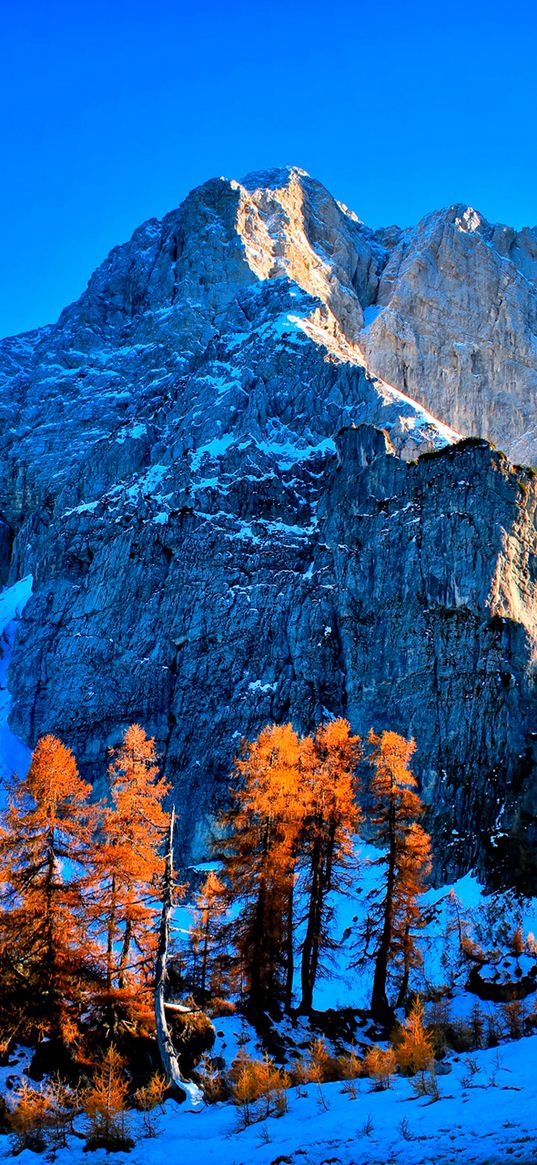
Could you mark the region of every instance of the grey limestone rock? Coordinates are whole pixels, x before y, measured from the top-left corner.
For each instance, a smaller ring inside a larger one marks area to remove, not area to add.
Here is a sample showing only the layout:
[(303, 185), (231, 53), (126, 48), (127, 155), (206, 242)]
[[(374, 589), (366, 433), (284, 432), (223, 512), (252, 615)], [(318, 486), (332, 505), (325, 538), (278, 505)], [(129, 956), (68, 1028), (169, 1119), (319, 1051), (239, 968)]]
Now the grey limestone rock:
[[(476, 344), (484, 310), (467, 306), (497, 294), (488, 262), (516, 264), (514, 282), (533, 281), (532, 232), (509, 242), (499, 228), (456, 226), (448, 216), (417, 232), (371, 232), (304, 172), (294, 169), (206, 183), (161, 222), (148, 221), (95, 272), (84, 295), (51, 326), (0, 344), (0, 544), (5, 582), (33, 573), (34, 590), (17, 633), (10, 670), (13, 728), (31, 745), (46, 731), (56, 732), (75, 750), (81, 769), (97, 783), (104, 779), (106, 750), (133, 720), (155, 735), (180, 814), (182, 858), (203, 855), (212, 816), (226, 800), (230, 764), (242, 737), (252, 737), (268, 721), (289, 719), (304, 731), (326, 716), (346, 714), (357, 731), (388, 727), (416, 736), (416, 763), (437, 841), (439, 873), (459, 871), (501, 855), (505, 867), (527, 863), (537, 825), (535, 757), (536, 479), (481, 440), (460, 443), (458, 432), (475, 428), (469, 416), (492, 418), (462, 371), (458, 391), (467, 413), (451, 408), (440, 373), (448, 327), (471, 326)], [(456, 280), (445, 254), (448, 248), (466, 286), (440, 326), (437, 304), (441, 279)], [(392, 318), (397, 293), (415, 342), (416, 385)], [(515, 373), (498, 380), (499, 354), (481, 393), (501, 399), (521, 390)], [(511, 320), (530, 352), (532, 291), (516, 301), (525, 321)], [(468, 246), (486, 249), (483, 280), (458, 255)], [(505, 446), (517, 447), (519, 417), (510, 425), (504, 408)], [(418, 274), (408, 282), (413, 247)]]

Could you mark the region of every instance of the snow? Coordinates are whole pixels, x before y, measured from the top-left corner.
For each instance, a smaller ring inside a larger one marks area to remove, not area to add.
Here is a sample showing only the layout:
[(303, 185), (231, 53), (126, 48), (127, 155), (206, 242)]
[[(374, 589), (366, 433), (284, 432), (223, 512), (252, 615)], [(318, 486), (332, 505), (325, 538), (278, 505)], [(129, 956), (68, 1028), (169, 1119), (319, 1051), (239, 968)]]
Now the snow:
[[(164, 1165), (177, 1160), (183, 1165), (248, 1165), (253, 1161), (263, 1165), (301, 1165), (424, 1165), (434, 1159), (435, 1165), (498, 1165), (506, 1160), (525, 1165), (536, 1160), (537, 1138), (534, 1115), (537, 1103), (537, 1034), (512, 1042), (502, 1042), (498, 1047), (461, 1054), (451, 1052), (436, 1065), (436, 1095), (419, 1095), (411, 1079), (395, 1076), (390, 1089), (377, 1092), (366, 1078), (352, 1082), (293, 1087), (286, 1092), (288, 1112), (242, 1128), (238, 1111), (229, 1101), (207, 1106), (192, 1087), (183, 1106), (169, 1100), (158, 1117), (157, 1135), (144, 1138), (141, 1114), (128, 1112), (129, 1131), (137, 1142), (132, 1152), (113, 1155), (118, 1165)], [(379, 851), (368, 844), (361, 845), (349, 894), (334, 896), (336, 948), (330, 974), (320, 979), (315, 999), (316, 1008), (367, 1006), (371, 975), (352, 967), (352, 929), (356, 930), (367, 908), (367, 898), (380, 879)], [(431, 909), (431, 920), (422, 940), (429, 982), (440, 982), (445, 973), (441, 959), (451, 891), (457, 895), (461, 914), (488, 929), (490, 909), (496, 905), (501, 919), (511, 925), (519, 913), (525, 927), (536, 924), (537, 900), (517, 902), (513, 895), (486, 895), (476, 876), (468, 873), (451, 887), (429, 890), (424, 901)], [(259, 1038), (243, 1017), (238, 1014), (214, 1017), (216, 1036), (212, 1057), (223, 1059), (228, 1067), (241, 1049), (255, 1057), (263, 1055)], [(313, 1036), (305, 1018), (285, 1020), (280, 1027), (283, 1038), (292, 1036), (295, 1047), (305, 1049)], [(30, 1056), (21, 1048), (0, 1072), (0, 1090), (9, 1093), (8, 1079), (18, 1082)], [(71, 1138), (68, 1148), (57, 1150), (56, 1165), (84, 1165), (89, 1160), (79, 1139)], [(454, 989), (451, 1005), (458, 1018), (469, 1018), (475, 998), (461, 986)], [(175, 911), (174, 935), (185, 934), (191, 921), (191, 907), (185, 902)], [(93, 1165), (103, 1165), (111, 1159), (101, 1149), (91, 1154)], [(192, 867), (202, 874), (218, 867), (213, 861)], [(0, 1158), (9, 1154), (8, 1138), (0, 1137)], [(21, 1154), (22, 1165), (32, 1165), (36, 1158), (27, 1151)], [(480, 1004), (484, 1016), (497, 1005)], [(83, 1131), (83, 1118), (76, 1118), (77, 1132)]]
[(81, 514), (84, 513), (92, 513), (99, 504), (99, 500), (95, 500), (90, 502), (82, 503), (78, 506), (64, 511), (62, 517), (67, 517), (75, 513)]
[(259, 440), (255, 442), (256, 447), (270, 456), (275, 456), (281, 468), (286, 468), (301, 460), (309, 459), (315, 455), (327, 455), (335, 453), (336, 447), (334, 440), (330, 438), (326, 438), (313, 445), (300, 444), (300, 439), (293, 441), (282, 436), (282, 440)]
[(364, 323), (364, 330), (372, 325), (384, 309), (384, 305), (372, 305), (364, 309), (363, 313)]
[(194, 473), (199, 467), (201, 462), (205, 456), (212, 458), (220, 458), (234, 441), (233, 434), (225, 434), (220, 437), (215, 437), (211, 441), (200, 447), (191, 454), (191, 467)]
[(130, 425), (120, 430), (115, 439), (117, 443), (122, 444), (129, 438), (135, 440), (139, 440), (147, 433), (147, 429), (145, 423), (134, 422)]
[(17, 623), (32, 592), (33, 577), (30, 574), (5, 590), (0, 595), (0, 784), (0, 806), (4, 799), (3, 792), (6, 780), (14, 774), (24, 775), (28, 767), (30, 759), (30, 751), (9, 727), (8, 720), (11, 704), (11, 697), (7, 686), (8, 670)]
[(218, 862), (207, 861), (195, 864), (188, 867), (190, 869), (196, 872), (207, 873), (218, 870), (220, 867)]
[(127, 497), (132, 501), (138, 500), (139, 496), (159, 496), (156, 492), (169, 471), (169, 466), (158, 463), (154, 463), (131, 485), (127, 488), (126, 493)]
[[(368, 1080), (355, 1081), (354, 1096), (340, 1083), (304, 1086), (287, 1091), (288, 1111), (282, 1118), (272, 1117), (240, 1130), (237, 1110), (227, 1102), (194, 1110), (189, 1102), (181, 1106), (170, 1100), (159, 1118), (160, 1130), (155, 1138), (139, 1140), (132, 1152), (113, 1155), (118, 1165), (165, 1165), (177, 1161), (184, 1165), (272, 1165), (276, 1161), (308, 1165), (387, 1165), (423, 1165), (434, 1160), (435, 1165), (485, 1165), (499, 1165), (507, 1160), (530, 1165), (537, 1150), (535, 1115), (537, 1103), (537, 1076), (534, 1069), (537, 1055), (537, 1035), (502, 1047), (451, 1058), (448, 1074), (437, 1077), (439, 1098), (417, 1097), (410, 1080), (396, 1077), (390, 1090), (373, 1091)], [(68, 1148), (57, 1151), (57, 1165), (88, 1165), (81, 1141), (71, 1142)], [(103, 1165), (111, 1159), (100, 1149), (88, 1158), (96, 1165)], [(129, 1123), (133, 1134), (141, 1133), (141, 1117), (133, 1113)], [(1, 1070), (4, 1078), (11, 1072), (19, 1076), (25, 1058), (18, 1064)], [(21, 1165), (34, 1165), (35, 1155), (26, 1150), (20, 1157)], [(241, 1037), (239, 1020), (233, 1026), (234, 1045), (238, 1048)], [(8, 1140), (2, 1136), (0, 1144), (7, 1156)]]

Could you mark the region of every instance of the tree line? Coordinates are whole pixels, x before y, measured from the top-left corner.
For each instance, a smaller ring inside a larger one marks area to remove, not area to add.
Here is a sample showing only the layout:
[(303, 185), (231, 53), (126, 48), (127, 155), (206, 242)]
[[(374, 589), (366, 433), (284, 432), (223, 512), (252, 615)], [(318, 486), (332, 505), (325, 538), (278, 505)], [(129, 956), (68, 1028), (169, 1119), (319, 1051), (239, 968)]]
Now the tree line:
[[(423, 923), (419, 902), (430, 867), (430, 841), (420, 822), (422, 810), (410, 764), (415, 745), (392, 732), (370, 733), (366, 744), (353, 734), (347, 721), (338, 718), (301, 737), (290, 724), (267, 726), (253, 742), (245, 743), (233, 767), (230, 807), (218, 823), (215, 845), (219, 861), (197, 895), (189, 942), (195, 969), (193, 986), (201, 1005), (215, 989), (241, 993), (250, 1012), (292, 1010), (296, 983), (300, 983), (300, 1012), (311, 1013), (320, 964), (333, 943), (333, 893), (345, 890), (351, 866), (357, 867), (356, 838), (364, 834), (379, 845), (380, 890), (369, 906), (360, 957), (373, 967), (371, 1012), (378, 1021), (388, 1024), (392, 1014), (387, 985), (397, 976), (397, 1003), (406, 996), (410, 971), (418, 958), (416, 937)], [(92, 1047), (113, 1045), (125, 1035), (155, 1035), (155, 968), (161, 984), (167, 973), (158, 957), (159, 935), (167, 931), (171, 909), (187, 891), (170, 882), (170, 864), (165, 861), (170, 819), (164, 804), (171, 788), (158, 771), (155, 744), (138, 725), (132, 725), (109, 760), (107, 798), (96, 802), (91, 786), (80, 777), (73, 752), (50, 734), (37, 743), (27, 775), (13, 780), (0, 829), (0, 1021), (2, 1041), (55, 1039), (81, 1059), (91, 1059)], [(357, 774), (364, 765), (369, 774), (365, 799)]]
[[(334, 896), (340, 893), (359, 880), (359, 841), (362, 836), (378, 846), (378, 890), (369, 896), (364, 931), (356, 935), (357, 965), (373, 968), (371, 1010), (375, 1019), (388, 1026), (393, 1020), (393, 1006), (388, 997), (389, 978), (399, 979), (394, 1003), (401, 1006), (408, 992), (410, 971), (420, 958), (416, 939), (424, 923), (420, 902), (431, 867), (431, 841), (420, 821), (424, 812), (410, 764), (416, 745), (393, 732), (370, 733), (366, 745), (351, 732), (349, 722), (340, 718), (318, 727), (314, 734), (300, 737), (291, 724), (267, 726), (253, 743), (245, 743), (234, 766), (230, 808), (220, 823), (220, 837), (215, 846), (220, 871), (210, 872), (197, 899), (197, 911), (191, 936), (196, 956), (196, 984), (203, 1000), (211, 983), (214, 990), (229, 982), (244, 995), (250, 1012), (292, 1010), (294, 986), (300, 980), (299, 1012), (310, 1014), (321, 963), (333, 946)], [(366, 789), (362, 789), (358, 774), (360, 766), (367, 772)]]
[(65, 1047), (83, 1047), (87, 1032), (98, 1032), (103, 1040), (112, 1039), (120, 1028), (145, 1032), (152, 1028), (152, 982), (156, 942), (155, 927), (162, 862), (160, 853), (168, 819), (162, 803), (170, 787), (158, 774), (154, 743), (137, 724), (128, 729), (119, 748), (112, 753), (108, 768), (109, 798), (96, 804), (91, 786), (80, 777), (73, 753), (51, 734), (37, 743), (27, 775), (13, 780), (0, 830), (0, 1014), (3, 1042), (15, 1037), (38, 1041), (45, 1037), (59, 1039)]

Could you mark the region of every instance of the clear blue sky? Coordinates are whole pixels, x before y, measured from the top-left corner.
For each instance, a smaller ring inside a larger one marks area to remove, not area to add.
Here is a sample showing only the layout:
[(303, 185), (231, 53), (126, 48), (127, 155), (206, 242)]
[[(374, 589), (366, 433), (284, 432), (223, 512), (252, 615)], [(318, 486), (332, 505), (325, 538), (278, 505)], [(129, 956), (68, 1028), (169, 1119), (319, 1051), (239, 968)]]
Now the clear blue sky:
[(294, 163), (308, 170), (373, 226), (392, 223), (410, 224), (429, 210), (458, 200), (473, 204), (489, 218), (518, 226), (537, 223), (537, 15), (533, 1), (448, 3), (405, 0), (341, 0), (248, 0), (143, 0), (2, 0), (0, 7), (0, 98), (2, 179), (0, 183), (0, 336), (55, 320), (62, 307), (80, 294), (95, 266), (144, 219), (172, 210), (193, 186), (216, 174), (238, 177), (253, 169)]

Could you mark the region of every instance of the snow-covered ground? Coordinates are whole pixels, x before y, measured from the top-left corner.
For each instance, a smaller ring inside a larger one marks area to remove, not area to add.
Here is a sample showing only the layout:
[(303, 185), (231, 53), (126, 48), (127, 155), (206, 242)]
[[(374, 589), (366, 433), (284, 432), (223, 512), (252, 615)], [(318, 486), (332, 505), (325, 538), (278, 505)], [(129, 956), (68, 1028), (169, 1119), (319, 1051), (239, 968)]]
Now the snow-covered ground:
[[(537, 1034), (509, 1041), (505, 1026), (497, 1047), (457, 1054), (451, 1050), (436, 1066), (437, 1096), (419, 1096), (411, 1080), (395, 1076), (390, 1089), (377, 1092), (368, 1078), (346, 1083), (311, 1084), (287, 1090), (288, 1112), (242, 1128), (239, 1112), (230, 1101), (198, 1107), (168, 1101), (157, 1117), (156, 1136), (145, 1137), (141, 1113), (128, 1114), (129, 1131), (136, 1143), (132, 1152), (113, 1154), (118, 1165), (251, 1165), (404, 1165), (468, 1163), (472, 1165), (499, 1165), (509, 1161), (527, 1165), (537, 1162), (537, 1072)], [(451, 978), (450, 1021), (467, 1022), (475, 997), (466, 990), (467, 971), (457, 966), (458, 934), (452, 924), (455, 914), (475, 938), (495, 939), (495, 927), (502, 927), (509, 936), (520, 922), (525, 934), (536, 926), (536, 901), (518, 902), (510, 895), (485, 896), (476, 878), (469, 874), (453, 886), (429, 891), (425, 899), (433, 914), (422, 939), (424, 967), (416, 972), (416, 986), (426, 990)], [(371, 974), (352, 967), (353, 932), (364, 912), (364, 893), (372, 889), (378, 874), (374, 850), (364, 845), (355, 889), (336, 903), (335, 933), (340, 941), (332, 961), (330, 975), (320, 981), (315, 1000), (316, 1008), (367, 1006)], [(216, 1041), (212, 1054), (230, 1064), (242, 1047), (250, 1056), (262, 1056), (260, 1040), (239, 1015), (215, 1018)], [(57, 1165), (81, 1165), (89, 1160), (101, 1165), (109, 1159), (101, 1149), (87, 1156), (82, 1139), (72, 1138), (68, 1149), (57, 1152)], [(11, 1063), (0, 1069), (0, 1092), (9, 1092), (21, 1077), (29, 1059), (23, 1050), (15, 1053)], [(305, 1018), (281, 1024), (281, 1036), (293, 1037), (296, 1048), (306, 1048), (313, 1034)], [(177, 937), (182, 942), (191, 917), (187, 905), (176, 912)], [(501, 1013), (501, 1004), (480, 1002), (483, 1019)], [(0, 1136), (0, 1158), (7, 1158), (11, 1151), (9, 1138)], [(26, 1150), (19, 1156), (23, 1165), (30, 1165), (36, 1157)], [(535, 994), (523, 1002), (528, 1014), (534, 1002)], [(84, 1118), (77, 1118), (77, 1131), (83, 1132)], [(362, 1026), (357, 1037), (358, 1046), (366, 1035)], [(524, 954), (518, 962), (531, 961)]]
[[(375, 1091), (368, 1079), (356, 1081), (353, 1090), (338, 1082), (288, 1090), (288, 1113), (239, 1130), (238, 1114), (229, 1102), (196, 1112), (167, 1105), (158, 1139), (135, 1148), (129, 1160), (159, 1165), (166, 1157), (200, 1165), (213, 1159), (222, 1165), (245, 1165), (253, 1161), (266, 1165), (297, 1163), (356, 1165), (363, 1162), (369, 1165), (421, 1165), (434, 1160), (439, 1165), (460, 1161), (492, 1165), (512, 1161), (528, 1164), (537, 1161), (537, 1130), (535, 1123), (537, 1095), (537, 1034), (510, 1041), (501, 1002), (478, 1000), (467, 988), (469, 966), (460, 956), (459, 926), (476, 942), (491, 950), (503, 935), (504, 950), (520, 924), (525, 935), (537, 928), (537, 900), (519, 901), (513, 894), (486, 895), (477, 878), (470, 873), (453, 885), (428, 891), (423, 904), (431, 916), (420, 940), (424, 962), (414, 974), (414, 987), (425, 995), (449, 983), (449, 999), (443, 1003), (446, 1018), (452, 1024), (469, 1025), (473, 1007), (478, 1003), (484, 1030), (493, 1022), (500, 1041), (497, 1047), (460, 1054), (449, 1051), (436, 1068), (437, 1099), (417, 1095), (411, 1080), (396, 1077), (388, 1091)], [(334, 898), (334, 934), (339, 941), (327, 973), (319, 982), (315, 996), (316, 1009), (368, 1007), (372, 974), (353, 967), (356, 932), (365, 913), (367, 897), (378, 879), (377, 851), (364, 844), (352, 893)], [(241, 1046), (254, 1057), (262, 1052), (250, 1029), (237, 1016), (214, 1020), (218, 1036), (213, 1053), (230, 1063)], [(305, 1047), (313, 1035), (305, 1020), (281, 1024), (281, 1035), (292, 1035), (297, 1046)], [(535, 959), (509, 954), (513, 976), (528, 971)], [(524, 1013), (529, 1016), (537, 997), (536, 992), (523, 1000)], [(182, 925), (187, 925), (187, 909), (182, 908)], [(364, 1029), (358, 1029), (357, 1044), (364, 1038)], [(432, 1019), (431, 1004), (425, 1012)]]
[[(169, 1101), (160, 1117), (157, 1137), (141, 1139), (130, 1153), (116, 1153), (113, 1158), (117, 1165), (260, 1165), (386, 1165), (420, 1165), (434, 1161), (436, 1165), (452, 1165), (456, 1162), (502, 1165), (508, 1161), (529, 1165), (537, 1160), (537, 1132), (535, 1122), (537, 1107), (537, 1035), (490, 1050), (450, 1058), (448, 1073), (437, 1078), (439, 1098), (417, 1097), (409, 1079), (396, 1078), (388, 1091), (373, 1091), (368, 1080), (357, 1081), (353, 1097), (342, 1083), (315, 1085), (288, 1090), (288, 1112), (281, 1118), (274, 1117), (240, 1130), (237, 1111), (229, 1102), (194, 1110)], [(111, 1159), (100, 1149), (89, 1156), (83, 1152), (82, 1142), (74, 1141), (57, 1155), (58, 1165), (81, 1165), (90, 1161), (100, 1165)], [(133, 1136), (141, 1134), (141, 1118), (136, 1114), (130, 1119)], [(37, 1158), (26, 1149), (18, 1159), (22, 1165), (31, 1165)], [(0, 1154), (9, 1155), (8, 1139), (1, 1137)]]

